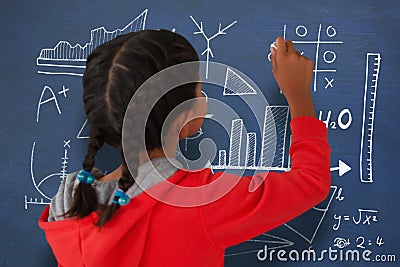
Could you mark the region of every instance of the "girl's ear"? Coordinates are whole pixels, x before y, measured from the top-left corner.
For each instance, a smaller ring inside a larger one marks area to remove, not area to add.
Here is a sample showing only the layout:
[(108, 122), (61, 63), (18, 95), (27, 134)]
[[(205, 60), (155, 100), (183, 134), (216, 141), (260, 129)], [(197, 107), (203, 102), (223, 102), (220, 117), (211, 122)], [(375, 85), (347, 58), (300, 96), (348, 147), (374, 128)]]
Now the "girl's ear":
[(179, 139), (182, 139), (194, 135), (199, 131), (204, 120), (204, 117), (199, 117), (188, 121), (183, 125), (179, 133)]
[(204, 118), (207, 112), (207, 105), (206, 100), (201, 91), (201, 82), (196, 87), (196, 95), (198, 96), (190, 101), (194, 101), (193, 106), (191, 109), (184, 113), (182, 117), (184, 120), (181, 125), (184, 124), (180, 130), (179, 135), (179, 139), (183, 139), (183, 138), (191, 136), (197, 133), (200, 129), (200, 128), (204, 121)]
[(179, 133), (179, 139), (182, 139), (190, 136), (189, 133), (189, 126), (187, 122), (186, 124), (184, 124)]
[(194, 129), (193, 120), (189, 119), (193, 117), (193, 113), (192, 109), (181, 114), (181, 121), (179, 122), (180, 124), (179, 139), (182, 139), (190, 136), (194, 134), (197, 130)]

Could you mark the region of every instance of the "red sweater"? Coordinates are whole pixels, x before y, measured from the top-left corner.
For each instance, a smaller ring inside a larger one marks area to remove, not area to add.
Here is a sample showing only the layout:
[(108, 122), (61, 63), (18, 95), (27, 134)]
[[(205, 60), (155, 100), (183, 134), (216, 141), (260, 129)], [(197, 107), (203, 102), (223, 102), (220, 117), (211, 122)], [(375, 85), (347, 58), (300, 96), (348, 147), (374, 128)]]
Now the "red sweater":
[[(211, 203), (195, 207), (180, 207), (169, 205), (155, 199), (145, 192), (133, 198), (129, 204), (120, 208), (109, 222), (101, 229), (94, 225), (98, 218), (95, 212), (82, 219), (70, 219), (53, 222), (47, 222), (49, 207), (45, 208), (39, 220), (39, 226), (43, 229), (60, 266), (68, 267), (95, 266), (223, 266), (225, 248), (238, 244), (272, 229), (303, 213), (323, 200), (330, 190), (330, 148), (327, 141), (327, 130), (324, 124), (316, 119), (307, 117), (298, 117), (291, 121), (292, 137), (290, 152), (292, 160), (292, 170), (283, 173), (269, 172), (261, 185), (253, 192), (249, 192), (249, 186), (252, 180), (260, 178), (260, 174), (254, 177), (239, 178), (230, 174), (224, 174), (223, 179), (239, 181), (227, 194)], [(179, 170), (167, 180), (173, 184), (188, 187), (198, 187), (222, 178), (220, 173), (213, 174), (208, 168), (195, 172)], [(188, 196), (182, 195), (167, 183), (163, 182), (150, 188), (167, 199), (196, 199), (201, 201), (210, 196), (201, 193)]]

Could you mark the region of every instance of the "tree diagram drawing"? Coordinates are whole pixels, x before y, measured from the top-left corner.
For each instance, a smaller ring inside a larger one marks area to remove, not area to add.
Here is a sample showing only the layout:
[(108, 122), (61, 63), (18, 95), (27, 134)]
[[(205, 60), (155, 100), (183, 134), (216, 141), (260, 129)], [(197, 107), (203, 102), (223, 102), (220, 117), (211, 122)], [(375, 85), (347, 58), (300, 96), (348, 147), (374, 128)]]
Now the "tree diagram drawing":
[(228, 25), (226, 27), (222, 28), (222, 23), (219, 24), (218, 31), (210, 37), (206, 35), (203, 25), (203, 24), (202, 20), (199, 24), (192, 15), (189, 16), (198, 29), (198, 31), (194, 32), (194, 36), (199, 34), (203, 36), (207, 43), (207, 48), (200, 54), (202, 55), (206, 54), (206, 62), (207, 60), (206, 69), (206, 79), (208, 79), (208, 63), (211, 55), (212, 59), (214, 56), (210, 44), (211, 40), (221, 35), (226, 35), (226, 30), (227, 30), (237, 23), (237, 21), (234, 21)]

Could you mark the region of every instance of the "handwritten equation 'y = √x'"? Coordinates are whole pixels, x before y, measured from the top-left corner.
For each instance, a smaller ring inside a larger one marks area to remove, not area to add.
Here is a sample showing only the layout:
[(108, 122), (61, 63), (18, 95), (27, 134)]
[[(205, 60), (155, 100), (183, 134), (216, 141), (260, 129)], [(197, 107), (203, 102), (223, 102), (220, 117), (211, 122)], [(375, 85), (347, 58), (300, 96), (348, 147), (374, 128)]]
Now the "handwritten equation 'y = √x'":
[(213, 39), (220, 35), (226, 35), (226, 30), (227, 30), (237, 23), (237, 21), (234, 21), (227, 26), (223, 28), (222, 27), (222, 23), (219, 24), (218, 30), (216, 33), (209, 37), (206, 34), (203, 27), (203, 23), (201, 20), (200, 24), (196, 21), (192, 15), (190, 15), (191, 20), (192, 20), (198, 29), (198, 31), (194, 32), (194, 35), (200, 34), (203, 36), (207, 43), (207, 48), (203, 51), (201, 55), (202, 55), (206, 54), (206, 79), (208, 79), (208, 64), (210, 57), (214, 57), (214, 55), (211, 48), (210, 43)]

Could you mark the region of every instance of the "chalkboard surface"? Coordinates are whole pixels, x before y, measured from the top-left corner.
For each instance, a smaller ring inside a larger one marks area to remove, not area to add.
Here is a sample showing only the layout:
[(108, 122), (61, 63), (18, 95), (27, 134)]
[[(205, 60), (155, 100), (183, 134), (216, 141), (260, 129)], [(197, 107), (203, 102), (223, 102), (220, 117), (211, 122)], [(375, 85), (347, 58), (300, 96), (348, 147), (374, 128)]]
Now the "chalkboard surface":
[[(225, 266), (397, 266), (400, 260), (399, 201), (400, 176), (396, 169), (399, 165), (397, 133), (400, 129), (398, 111), (400, 75), (399, 31), (400, 21), (398, 1), (226, 1), (222, 2), (206, 1), (48, 1), (1, 1), (0, 126), (0, 211), (1, 225), (0, 266), (56, 266), (56, 262), (42, 232), (37, 225), (39, 215), (56, 191), (61, 180), (68, 173), (80, 168), (88, 140), (88, 130), (83, 109), (81, 79), (87, 56), (94, 47), (122, 33), (144, 29), (169, 29), (185, 35), (196, 48), (202, 61), (228, 64), (224, 86), (204, 86), (203, 91), (209, 97), (223, 101), (237, 112), (236, 117), (225, 117), (230, 131), (221, 135), (207, 118), (201, 132), (180, 144), (182, 154), (195, 157), (201, 140), (208, 138), (215, 142), (215, 157), (208, 162), (214, 170), (243, 170), (247, 172), (263, 169), (263, 132), (254, 128), (254, 116), (242, 103), (244, 99), (260, 112), (261, 120), (266, 109), (273, 114), (276, 128), (276, 150), (270, 170), (284, 171), (291, 167), (287, 152), (290, 142), (290, 135), (287, 103), (274, 82), (269, 61), (269, 45), (279, 34), (294, 41), (297, 48), (316, 63), (311, 88), (318, 118), (326, 123), (332, 148), (331, 164), (332, 186), (328, 198), (309, 212), (272, 231), (226, 250)], [(106, 146), (99, 154), (96, 164), (109, 172), (118, 165), (117, 151)], [(222, 116), (223, 112), (216, 112), (208, 116)], [(260, 101), (264, 96), (269, 105)]]

